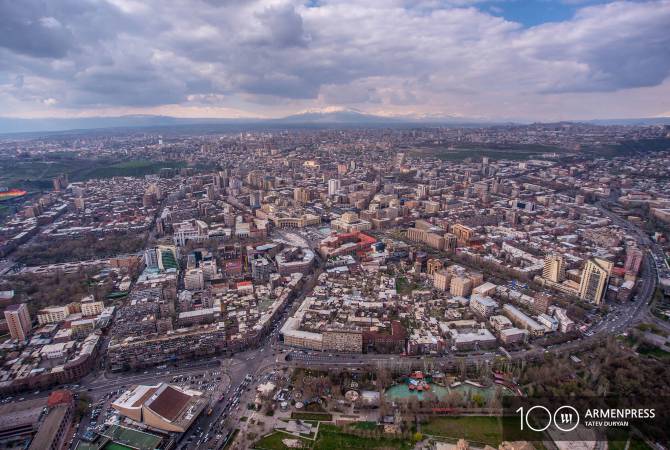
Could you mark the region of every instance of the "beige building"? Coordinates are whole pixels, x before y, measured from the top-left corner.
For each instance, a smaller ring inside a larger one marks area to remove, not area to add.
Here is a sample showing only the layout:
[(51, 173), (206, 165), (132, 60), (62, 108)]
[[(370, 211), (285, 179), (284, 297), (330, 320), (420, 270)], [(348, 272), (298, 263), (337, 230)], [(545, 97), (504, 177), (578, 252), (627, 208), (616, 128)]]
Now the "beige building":
[(283, 337), (284, 343), (289, 346), (298, 347), (321, 351), (323, 348), (323, 335), (320, 333), (316, 333), (308, 331), (304, 331), (299, 329), (301, 321), (298, 317), (289, 317), (286, 321), (280, 331)]
[(204, 273), (202, 269), (198, 268), (194, 268), (186, 271), (184, 278), (184, 282), (186, 290), (200, 290), (204, 289), (205, 281)]
[(294, 201), (298, 203), (306, 203), (310, 201), (311, 199), (311, 192), (310, 190), (303, 187), (296, 187), (298, 188), (294, 188), (293, 195), (294, 193)]
[(474, 230), (464, 225), (460, 224), (455, 224), (451, 226), (451, 233), (456, 236), (458, 245), (461, 246), (466, 246), (469, 241), (474, 235)]
[(40, 325), (51, 323), (56, 323), (64, 321), (70, 313), (69, 304), (64, 306), (58, 306), (41, 309), (37, 314), (38, 321)]
[(447, 270), (437, 270), (433, 275), (433, 283), (435, 288), (442, 291), (446, 291), (449, 290), (452, 276)]
[(82, 299), (81, 306), (81, 312), (84, 317), (96, 316), (100, 314), (104, 308), (104, 303), (101, 301), (94, 301), (93, 296)]
[(599, 305), (602, 301), (604, 297), (613, 265), (612, 262), (599, 258), (593, 258), (588, 260), (583, 270), (579, 290), (579, 297), (583, 300)]
[(112, 407), (122, 415), (135, 421), (157, 429), (169, 432), (185, 432), (198, 417), (207, 404), (199, 391), (183, 389), (177, 386), (162, 383), (154, 386), (139, 385), (125, 392), (116, 400), (112, 403)]
[(27, 338), (31, 328), (31, 322), (29, 312), (26, 304), (22, 303), (23, 304), (16, 304), (10, 305), (5, 309), (4, 314), (11, 337), (20, 341), (25, 341)]
[(437, 259), (432, 258), (427, 261), (427, 273), (428, 275), (432, 275), (439, 270), (442, 269), (444, 265), (442, 261), (438, 259)]
[(427, 245), (431, 247), (439, 250), (443, 250), (445, 241), (443, 236), (435, 233), (427, 233), (424, 241)]
[(372, 229), (372, 223), (366, 220), (361, 220), (357, 214), (352, 212), (346, 212), (339, 218), (331, 221), (331, 228), (338, 231), (349, 233), (357, 231), (364, 231)]
[(459, 296), (466, 297), (470, 295), (472, 288), (473, 283), (470, 278), (463, 276), (456, 276), (451, 279), (450, 288), (450, 293), (455, 296)]
[(565, 264), (564, 260), (562, 256), (557, 254), (545, 256), (544, 263), (543, 272), (542, 274), (543, 278), (555, 283), (559, 283), (565, 279)]
[(84, 337), (88, 335), (94, 331), (96, 322), (95, 319), (80, 319), (82, 320), (73, 321), (71, 324), (72, 335), (76, 337)]
[(426, 231), (418, 228), (409, 228), (407, 231), (407, 238), (410, 240), (418, 242), (423, 242), (427, 233)]
[(454, 234), (450, 233), (446, 233), (444, 236), (444, 250), (448, 252), (454, 252), (458, 244), (458, 240), (456, 236)]
[(362, 339), (362, 334), (360, 330), (354, 330), (334, 329), (325, 331), (322, 338), (323, 346), (324, 351), (350, 352), (353, 353), (362, 353), (362, 348), (363, 344)]

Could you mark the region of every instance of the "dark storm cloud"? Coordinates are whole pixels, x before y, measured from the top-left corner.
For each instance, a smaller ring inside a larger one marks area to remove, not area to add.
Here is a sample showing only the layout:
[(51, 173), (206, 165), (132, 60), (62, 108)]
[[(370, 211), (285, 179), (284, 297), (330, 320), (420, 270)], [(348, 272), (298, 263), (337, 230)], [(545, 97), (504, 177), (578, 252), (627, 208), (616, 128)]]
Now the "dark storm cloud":
[(0, 46), (8, 49), (13, 52), (30, 56), (39, 57), (61, 58), (66, 55), (69, 49), (73, 46), (75, 39), (70, 30), (65, 27), (56, 18), (44, 14), (48, 10), (46, 2), (26, 1), (0, 0)]
[(302, 17), (296, 12), (293, 6), (286, 5), (278, 7), (269, 7), (255, 15), (260, 21), (261, 28), (266, 31), (265, 35), (260, 37), (256, 40), (252, 40), (251, 43), (263, 46), (269, 46), (274, 48), (293, 47), (300, 47), (304, 46), (308, 43), (309, 39), (304, 30)]

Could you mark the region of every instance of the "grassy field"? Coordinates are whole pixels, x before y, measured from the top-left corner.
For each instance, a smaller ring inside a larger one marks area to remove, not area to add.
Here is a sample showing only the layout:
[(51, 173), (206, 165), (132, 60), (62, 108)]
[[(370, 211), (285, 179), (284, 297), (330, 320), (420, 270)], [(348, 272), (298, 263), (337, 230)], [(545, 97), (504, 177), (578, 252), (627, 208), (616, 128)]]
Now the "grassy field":
[(354, 428), (366, 430), (376, 430), (379, 425), (375, 422), (357, 422), (352, 425)]
[(332, 415), (327, 413), (321, 413), (299, 412), (292, 412), (291, 418), (296, 419), (304, 420), (319, 421), (332, 421)]
[(87, 179), (96, 178), (108, 178), (120, 176), (129, 176), (136, 177), (158, 173), (163, 168), (181, 168), (186, 167), (186, 163), (182, 162), (164, 161), (135, 160), (118, 163), (102, 167), (97, 167), (83, 174)]
[(298, 439), (304, 444), (304, 448), (311, 448), (313, 442), (309, 440), (295, 437), (291, 435), (281, 432), (277, 431), (266, 436), (261, 439), (254, 444), (253, 448), (259, 450), (281, 450), (290, 449), (281, 441), (284, 439)]
[(497, 417), (490, 417), (486, 416), (480, 417), (468, 416), (462, 417), (437, 417), (430, 419), (430, 422), (421, 426), (421, 431), (425, 434), (456, 438), (463, 438), (469, 441), (473, 441), (488, 444), (496, 447), (502, 440), (502, 433), (500, 421)]
[[(505, 421), (515, 421), (509, 426), (516, 426), (517, 418), (511, 416), (502, 418), (498, 417), (484, 416), (462, 416), (460, 417), (439, 417), (431, 418), (429, 422), (421, 426), (421, 431), (425, 434), (440, 436), (456, 439), (463, 438), (469, 441), (490, 445), (496, 447), (503, 441), (503, 433), (502, 426)], [(536, 441), (542, 441), (542, 433), (534, 433)]]
[(113, 161), (101, 159), (82, 159), (71, 153), (64, 153), (60, 154), (52, 154), (47, 157), (33, 157), (9, 159), (0, 161), (0, 186), (11, 188), (25, 189), (29, 192), (52, 189), (52, 179), (62, 173), (66, 173), (71, 181), (83, 181), (94, 178), (107, 178), (117, 176), (142, 176), (159, 172), (162, 167), (179, 168), (186, 167), (186, 163), (179, 161), (153, 161), (147, 160)]
[(408, 450), (413, 448), (414, 444), (400, 439), (392, 439), (388, 438), (374, 439), (360, 437), (342, 433), (340, 429), (333, 425), (321, 425), (318, 437), (314, 446), (314, 450), (331, 450), (354, 449), (391, 449)]
[[(340, 428), (334, 425), (326, 424), (321, 424), (318, 436), (316, 441), (300, 438), (305, 448), (309, 448), (314, 450), (373, 449), (389, 449), (408, 450), (413, 447), (413, 443), (404, 441), (402, 439), (380, 438), (374, 439), (355, 436), (343, 433)], [(277, 431), (262, 438), (253, 445), (253, 448), (259, 450), (283, 450), (288, 448), (283, 444), (282, 440), (288, 438), (293, 438), (293, 436), (282, 432)]]

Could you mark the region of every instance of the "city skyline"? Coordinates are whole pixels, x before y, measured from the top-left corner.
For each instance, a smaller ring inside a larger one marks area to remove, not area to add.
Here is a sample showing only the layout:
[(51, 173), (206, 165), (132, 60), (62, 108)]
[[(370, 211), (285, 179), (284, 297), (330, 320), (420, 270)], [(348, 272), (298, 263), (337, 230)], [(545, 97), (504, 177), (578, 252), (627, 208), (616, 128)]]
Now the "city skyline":
[(135, 114), (158, 114), (179, 117), (276, 118), (309, 111), (335, 111), (351, 109), (368, 114), (397, 117), (529, 121), (578, 120), (670, 116), (670, 35), (665, 26), (670, 20), (670, 1), (609, 2), (403, 1), (227, 1), (203, 0), (196, 3), (110, 0), (81, 3), (61, 1), (44, 4), (34, 1), (0, 5), (0, 26), (8, 31), (0, 39), (0, 117), (90, 117)]

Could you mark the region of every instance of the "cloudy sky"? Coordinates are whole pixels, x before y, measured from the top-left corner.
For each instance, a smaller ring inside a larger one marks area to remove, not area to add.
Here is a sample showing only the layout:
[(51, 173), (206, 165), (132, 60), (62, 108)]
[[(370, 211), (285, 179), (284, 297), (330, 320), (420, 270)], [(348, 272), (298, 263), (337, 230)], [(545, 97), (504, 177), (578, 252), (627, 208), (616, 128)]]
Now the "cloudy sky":
[(166, 114), (185, 117), (277, 117), (307, 110), (350, 108), (382, 115), (447, 115), (478, 118), (541, 120), (670, 116), (670, 0), (651, 1), (519, 0), (181, 0), (0, 0), (0, 117), (58, 117), (133, 114)]

